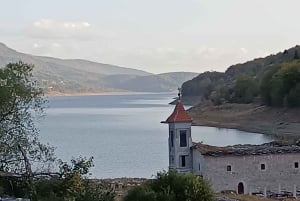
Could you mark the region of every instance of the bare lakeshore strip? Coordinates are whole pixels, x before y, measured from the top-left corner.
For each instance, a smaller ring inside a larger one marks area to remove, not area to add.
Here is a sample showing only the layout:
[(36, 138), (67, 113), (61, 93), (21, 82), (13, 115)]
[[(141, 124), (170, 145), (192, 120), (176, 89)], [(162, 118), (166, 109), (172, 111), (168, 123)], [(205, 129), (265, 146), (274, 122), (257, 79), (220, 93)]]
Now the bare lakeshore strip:
[(300, 108), (271, 108), (271, 107), (254, 104), (227, 104), (229, 103), (218, 106), (196, 106), (191, 108), (188, 112), (192, 116), (193, 120), (193, 125), (204, 126), (209, 126), (223, 128), (229, 128), (241, 130), (243, 131), (259, 133), (271, 135), (275, 135), (279, 137), (300, 137)]

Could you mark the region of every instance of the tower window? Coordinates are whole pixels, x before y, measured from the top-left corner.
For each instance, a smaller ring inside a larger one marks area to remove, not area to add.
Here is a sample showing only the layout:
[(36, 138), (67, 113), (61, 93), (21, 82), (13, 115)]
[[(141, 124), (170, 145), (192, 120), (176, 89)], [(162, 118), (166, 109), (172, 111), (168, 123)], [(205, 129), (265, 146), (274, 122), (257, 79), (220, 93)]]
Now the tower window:
[(180, 131), (180, 147), (186, 147), (187, 145), (187, 137), (186, 132), (187, 131), (184, 130)]
[(182, 155), (184, 156), (180, 156), (181, 162), (181, 167), (186, 167), (186, 156)]
[(174, 157), (172, 156), (170, 156), (170, 164), (174, 164)]
[(170, 131), (170, 142), (171, 140), (170, 144), (171, 142), (171, 147), (174, 147), (174, 135), (173, 131)]
[(261, 170), (265, 170), (266, 169), (266, 165), (265, 164), (261, 164)]
[(226, 168), (228, 172), (231, 172), (232, 168), (231, 169), (231, 165), (227, 165), (227, 168)]
[(294, 168), (298, 169), (299, 167), (299, 163), (297, 162), (294, 163)]

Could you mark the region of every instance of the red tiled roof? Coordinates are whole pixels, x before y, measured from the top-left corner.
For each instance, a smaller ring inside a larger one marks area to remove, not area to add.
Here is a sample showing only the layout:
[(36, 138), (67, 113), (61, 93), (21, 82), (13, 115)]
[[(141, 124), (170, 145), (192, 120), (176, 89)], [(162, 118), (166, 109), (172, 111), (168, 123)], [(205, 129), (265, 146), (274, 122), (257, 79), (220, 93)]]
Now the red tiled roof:
[(173, 112), (167, 119), (165, 122), (168, 123), (185, 122), (192, 122), (192, 119), (185, 110), (183, 104), (179, 101), (178, 101)]

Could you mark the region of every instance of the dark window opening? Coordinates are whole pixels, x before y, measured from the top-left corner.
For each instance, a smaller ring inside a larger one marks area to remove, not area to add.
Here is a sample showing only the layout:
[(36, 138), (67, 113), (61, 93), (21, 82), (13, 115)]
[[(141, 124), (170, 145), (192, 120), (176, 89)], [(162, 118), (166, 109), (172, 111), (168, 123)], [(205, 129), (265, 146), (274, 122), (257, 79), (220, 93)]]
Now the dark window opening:
[(231, 171), (231, 165), (227, 165), (227, 171)]
[(261, 164), (261, 170), (265, 170), (266, 168), (265, 164)]
[(299, 168), (299, 163), (297, 162), (294, 163), (294, 168)]
[(186, 131), (180, 131), (180, 147), (186, 147), (187, 145), (187, 140)]
[(170, 131), (170, 135), (171, 147), (174, 147), (174, 135), (173, 131)]
[(199, 172), (201, 169), (200, 163), (199, 162)]
[(185, 167), (186, 165), (186, 156), (181, 156), (181, 167)]
[(170, 156), (170, 164), (174, 164), (174, 157), (172, 156)]

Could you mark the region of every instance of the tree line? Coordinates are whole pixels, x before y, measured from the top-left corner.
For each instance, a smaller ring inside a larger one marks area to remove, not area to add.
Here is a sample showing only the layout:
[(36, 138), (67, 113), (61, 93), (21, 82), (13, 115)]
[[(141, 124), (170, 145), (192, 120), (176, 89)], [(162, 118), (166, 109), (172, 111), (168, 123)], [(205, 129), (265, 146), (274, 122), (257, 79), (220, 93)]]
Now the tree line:
[(284, 63), (273, 66), (268, 67), (265, 72), (261, 78), (246, 76), (247, 75), (241, 76), (236, 80), (234, 87), (230, 90), (231, 89), (227, 90), (228, 94), (223, 97), (229, 102), (238, 103), (254, 103), (252, 102), (261, 103), (269, 106), (278, 107), (300, 107), (300, 63), (298, 60), (292, 62)]
[(182, 87), (183, 91), (183, 96), (200, 96), (203, 101), (209, 101), (215, 105), (219, 105), (226, 102), (233, 103), (256, 103), (276, 107), (300, 107), (300, 62), (297, 49), (296, 49), (293, 54), (288, 52), (287, 50), (275, 56), (270, 56), (262, 59), (258, 59), (242, 64), (230, 67), (225, 73), (215, 72), (206, 72), (201, 74), (192, 80), (184, 83)]

